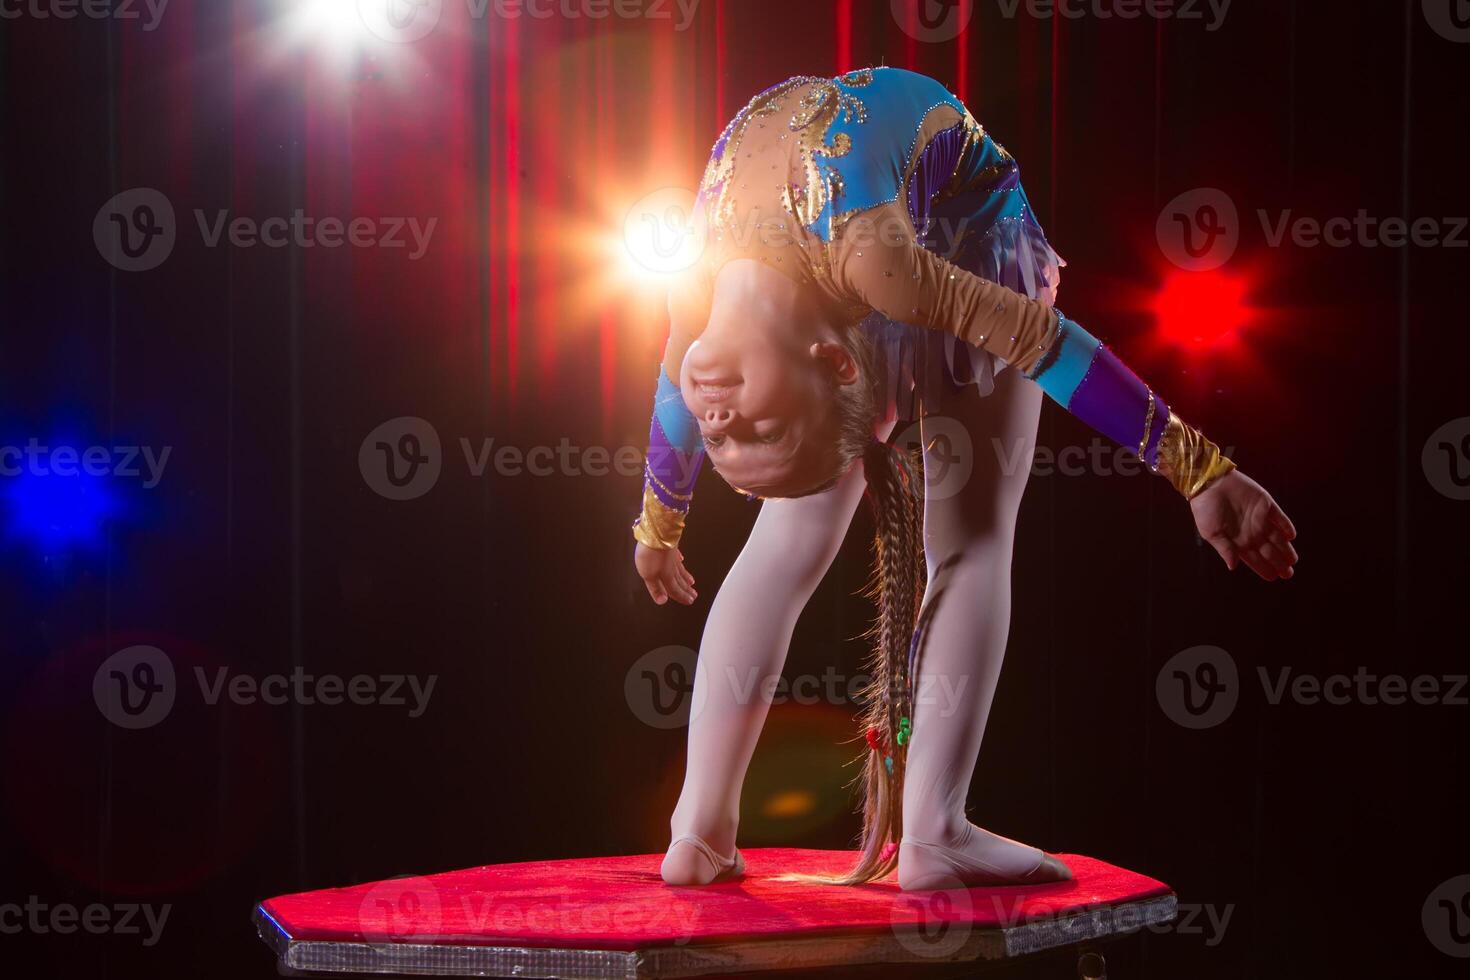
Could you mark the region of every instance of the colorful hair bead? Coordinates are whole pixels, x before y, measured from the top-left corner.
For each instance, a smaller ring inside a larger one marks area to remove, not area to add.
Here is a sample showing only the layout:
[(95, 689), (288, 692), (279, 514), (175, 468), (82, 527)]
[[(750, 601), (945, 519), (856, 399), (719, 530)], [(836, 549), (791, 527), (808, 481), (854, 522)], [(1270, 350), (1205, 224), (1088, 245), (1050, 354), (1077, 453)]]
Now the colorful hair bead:
[(882, 752), (881, 736), (875, 727), (869, 727), (865, 733), (866, 742), (870, 749), (876, 752)]

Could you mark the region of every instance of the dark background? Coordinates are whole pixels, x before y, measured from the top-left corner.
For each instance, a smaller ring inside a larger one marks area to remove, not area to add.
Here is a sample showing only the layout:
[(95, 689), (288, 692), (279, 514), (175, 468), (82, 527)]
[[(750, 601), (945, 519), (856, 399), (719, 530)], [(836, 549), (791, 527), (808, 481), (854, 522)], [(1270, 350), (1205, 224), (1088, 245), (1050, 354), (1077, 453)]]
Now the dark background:
[[(887, 62), (933, 73), (1017, 156), (1049, 236), (1069, 262), (1062, 307), (1100, 335), (1275, 494), (1297, 523), (1302, 562), (1289, 584), (1230, 574), (1194, 536), (1186, 508), (1161, 481), (1096, 474), (1034, 478), (1019, 529), (1012, 642), (971, 798), (977, 823), (1056, 851), (1092, 854), (1170, 882), (1184, 904), (1232, 911), (1223, 939), (1180, 931), (1143, 937), (1132, 975), (1152, 977), (1454, 976), (1463, 963), (1433, 948), (1420, 915), (1431, 890), (1470, 869), (1463, 818), (1467, 706), (1269, 703), (1255, 672), (1464, 674), (1466, 503), (1436, 491), (1420, 454), (1439, 426), (1465, 415), (1464, 246), (1270, 247), (1255, 213), (1452, 219), (1470, 213), (1462, 144), (1469, 49), (1430, 26), (1434, 4), (1235, 1), (1217, 31), (1196, 20), (1008, 17), (985, 1), (958, 42), (914, 41), (881, 2), (703, 1), (687, 32), (665, 21), (454, 17), (415, 45), (370, 44), (337, 57), (279, 27), (285, 3), (173, 0), (155, 31), (121, 20), (0, 19), (0, 443), (172, 447), (163, 479), (0, 476), (0, 902), (170, 904), (173, 911), (156, 947), (131, 936), (0, 934), (0, 961), (39, 976), (265, 976), (274, 971), (248, 920), (254, 902), (285, 892), (503, 861), (661, 851), (683, 767), (683, 733), (641, 723), (623, 692), (637, 658), (666, 645), (695, 646), (708, 607), (756, 512), (706, 473), (684, 548), (702, 592), (695, 608), (654, 608), (630, 567), (636, 477), (471, 475), (458, 444), (641, 446), (664, 324), (655, 289), (630, 282), (600, 243), (617, 237), (626, 206), (650, 189), (694, 183), (721, 124), (750, 94), (785, 77)], [(752, 764), (741, 843), (843, 847), (858, 830), (843, 790), (851, 705), (779, 706)], [(1240, 208), (1241, 246), (1222, 270), (1248, 296), (1247, 322), (1217, 345), (1181, 345), (1149, 309), (1175, 271), (1153, 233), (1165, 202), (1195, 187), (1221, 188)], [(432, 247), (418, 262), (386, 249), (205, 248), (192, 209), (264, 218), (300, 207), (315, 216), (438, 216)], [(203, 704), (191, 679), (195, 665), (261, 677), (299, 666), (314, 674), (437, 676), (429, 707)], [(862, 516), (794, 637), (787, 676), (859, 670), (870, 526)], [(110, 725), (92, 698), (92, 677), (106, 656), (138, 642), (165, 650), (182, 680), (173, 713), (141, 732)], [(178, 212), (178, 244), (158, 269), (125, 273), (105, 262), (90, 232), (104, 201), (132, 187), (157, 187)], [(1239, 669), (1239, 705), (1223, 724), (1195, 732), (1170, 722), (1154, 693), (1158, 672), (1173, 654), (1204, 643), (1226, 649)], [(443, 474), (425, 496), (392, 502), (370, 489), (357, 460), (367, 433), (398, 415), (427, 419), (443, 441)], [(1041, 423), (1047, 446), (1089, 445), (1090, 433), (1051, 404)], [(763, 804), (793, 790), (811, 794), (797, 816), (770, 816)]]

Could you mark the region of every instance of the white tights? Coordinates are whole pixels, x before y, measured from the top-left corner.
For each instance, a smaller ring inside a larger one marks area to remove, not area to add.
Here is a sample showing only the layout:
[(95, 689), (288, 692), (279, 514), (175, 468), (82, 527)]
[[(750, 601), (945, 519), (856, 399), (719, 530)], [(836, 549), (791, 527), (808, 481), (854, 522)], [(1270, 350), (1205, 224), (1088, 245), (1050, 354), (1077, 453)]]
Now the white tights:
[[(928, 412), (960, 421), (970, 435), (974, 471), (958, 493), (926, 502), (924, 524), (929, 581), (925, 602), (925, 637), (918, 670), (912, 742), (909, 746), (903, 805), (905, 843), (900, 852), (899, 878), (902, 888), (933, 887), (943, 878), (1019, 880), (1043, 864), (1043, 852), (974, 827), (965, 817), (965, 802), (1004, 655), (1010, 616), (1010, 574), (1016, 517), (1029, 469), (1042, 396), (1039, 389), (1008, 369), (997, 376), (994, 393), (982, 398), (968, 386)], [(749, 539), (714, 600), (701, 643), (693, 703), (702, 707), (690, 722), (685, 782), (670, 824), (675, 841), (665, 858), (662, 875), (670, 884), (703, 884), (721, 872), (704, 850), (678, 837), (694, 835), (723, 857), (735, 851), (741, 786), (770, 704), (758, 694), (750, 694), (749, 677), (779, 677), (796, 620), (839, 549), (865, 486), (859, 467), (828, 492), (807, 498), (765, 501)], [(926, 470), (943, 463), (925, 454)]]

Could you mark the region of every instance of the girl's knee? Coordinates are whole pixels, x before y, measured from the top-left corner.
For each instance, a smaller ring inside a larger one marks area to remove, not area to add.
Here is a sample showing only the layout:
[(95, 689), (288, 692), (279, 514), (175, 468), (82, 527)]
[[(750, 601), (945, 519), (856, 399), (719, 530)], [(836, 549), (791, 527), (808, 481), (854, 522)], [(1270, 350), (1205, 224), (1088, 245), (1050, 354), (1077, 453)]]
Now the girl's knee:
[(926, 559), (930, 581), (938, 583), (961, 574), (968, 574), (980, 571), (990, 575), (1010, 570), (1014, 550), (1014, 535), (1012, 531), (992, 526), (973, 533), (932, 540), (926, 544)]

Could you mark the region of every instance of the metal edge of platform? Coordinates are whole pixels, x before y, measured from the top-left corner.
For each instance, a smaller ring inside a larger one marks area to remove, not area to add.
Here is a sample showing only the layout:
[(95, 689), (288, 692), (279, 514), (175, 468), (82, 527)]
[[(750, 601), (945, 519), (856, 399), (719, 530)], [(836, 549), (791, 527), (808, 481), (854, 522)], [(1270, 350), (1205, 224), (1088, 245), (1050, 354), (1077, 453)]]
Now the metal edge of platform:
[(344, 942), (293, 939), (262, 906), (256, 906), (252, 917), (260, 938), (276, 955), (280, 966), (291, 972), (465, 976), (501, 976), (577, 980), (599, 980), (603, 978), (638, 979), (638, 953), (631, 951), (561, 949), (555, 948)]
[(927, 935), (918, 929), (873, 934), (782, 939), (734, 943), (651, 948), (640, 952), (639, 980), (665, 980), (714, 974), (790, 969), (830, 968), (890, 964), (919, 965), (1008, 960), (1057, 948), (1128, 935), (1150, 925), (1171, 921), (1177, 916), (1177, 896), (1172, 894), (1088, 910), (1056, 919), (1046, 919), (1006, 927), (970, 929), (959, 935)]
[(656, 947), (635, 951), (589, 950), (529, 947), (332, 942), (294, 939), (259, 905), (253, 915), (259, 937), (274, 951), (283, 970), (292, 972), (466, 976), (509, 976), (535, 978), (661, 980), (726, 973), (893, 964), (947, 963), (1002, 960), (1132, 933), (1151, 925), (1172, 921), (1177, 914), (1177, 897), (1173, 894), (1084, 911), (1067, 916), (998, 928), (975, 929), (958, 936), (923, 937), (917, 930), (842, 936), (822, 936)]

